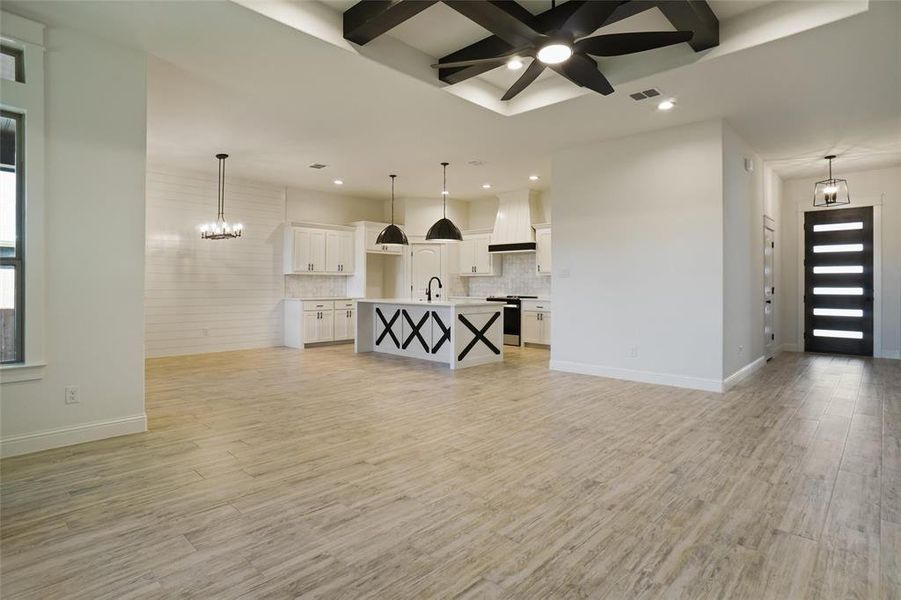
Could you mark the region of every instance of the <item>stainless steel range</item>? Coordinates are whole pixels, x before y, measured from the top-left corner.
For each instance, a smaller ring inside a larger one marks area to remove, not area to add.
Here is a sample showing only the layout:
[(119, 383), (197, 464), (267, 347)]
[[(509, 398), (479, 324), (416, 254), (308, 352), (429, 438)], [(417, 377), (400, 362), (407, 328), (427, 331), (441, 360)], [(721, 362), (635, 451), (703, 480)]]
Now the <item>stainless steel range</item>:
[(528, 296), (511, 295), (507, 296), (496, 296), (487, 298), (488, 301), (497, 302), (504, 302), (504, 345), (521, 346), (521, 309), (522, 299), (536, 299), (538, 296)]

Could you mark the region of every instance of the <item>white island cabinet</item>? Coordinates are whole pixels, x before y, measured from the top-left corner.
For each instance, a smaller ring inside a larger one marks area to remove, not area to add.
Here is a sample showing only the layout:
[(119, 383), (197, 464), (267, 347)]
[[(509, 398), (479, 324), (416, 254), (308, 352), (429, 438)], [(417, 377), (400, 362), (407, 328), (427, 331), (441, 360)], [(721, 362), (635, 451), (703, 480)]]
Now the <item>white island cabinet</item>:
[(448, 364), (452, 369), (503, 361), (503, 306), (482, 300), (436, 301), (432, 302), (400, 299), (357, 299), (355, 349), (356, 353), (379, 352)]

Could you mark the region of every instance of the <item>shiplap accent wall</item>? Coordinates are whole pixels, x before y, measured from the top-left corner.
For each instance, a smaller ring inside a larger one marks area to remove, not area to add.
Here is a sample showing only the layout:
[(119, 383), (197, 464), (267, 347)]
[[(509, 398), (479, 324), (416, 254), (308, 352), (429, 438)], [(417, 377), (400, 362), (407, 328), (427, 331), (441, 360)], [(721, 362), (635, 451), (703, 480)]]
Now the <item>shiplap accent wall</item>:
[(198, 225), (215, 219), (217, 194), (216, 175), (212, 167), (210, 176), (155, 167), (147, 170), (146, 200), (145, 350), (148, 357), (201, 353), (282, 345), (281, 304), (286, 289), (282, 266), (282, 227), (285, 217), (285, 188), (276, 186), (228, 178), (226, 185), (226, 216), (230, 222), (243, 222), (245, 232), (241, 238), (225, 240), (201, 240)]

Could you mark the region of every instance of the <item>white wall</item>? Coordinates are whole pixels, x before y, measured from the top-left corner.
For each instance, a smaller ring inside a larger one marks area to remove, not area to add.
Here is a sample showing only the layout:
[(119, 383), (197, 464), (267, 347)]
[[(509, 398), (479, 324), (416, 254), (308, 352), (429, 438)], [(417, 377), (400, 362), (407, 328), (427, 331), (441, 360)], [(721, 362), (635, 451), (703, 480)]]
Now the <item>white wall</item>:
[(289, 222), (306, 222), (344, 225), (351, 222), (362, 220), (381, 222), (390, 217), (390, 202), (385, 213), (385, 202), (381, 200), (350, 197), (342, 194), (321, 192), (310, 190), (288, 187), (287, 192), (286, 215)]
[[(847, 179), (852, 200), (851, 207), (871, 205), (879, 206), (881, 213), (882, 267), (881, 271), (882, 289), (880, 316), (881, 324), (881, 348), (874, 346), (874, 353), (878, 356), (901, 358), (901, 167), (855, 172), (842, 172), (836, 162), (835, 176)], [(816, 181), (825, 177), (818, 177), (787, 179), (784, 183), (782, 242), (783, 250), (782, 262), (784, 298), (783, 325), (787, 348), (803, 350), (803, 313), (800, 309), (800, 286), (804, 284), (798, 245), (803, 241), (801, 212), (813, 209), (813, 186)]]
[(497, 197), (491, 197), (489, 198), (475, 200), (468, 202), (467, 212), (468, 218), (468, 228), (473, 230), (486, 229), (493, 229), (495, 223), (498, 206), (498, 201)]
[(722, 124), (717, 120), (564, 150), (553, 157), (554, 201), (553, 205), (554, 315), (550, 365), (557, 369), (708, 389), (719, 389), (723, 378), (723, 229)]
[(282, 344), (281, 303), (285, 290), (282, 262), (285, 209), (285, 192), (283, 187), (228, 178), (226, 182), (226, 217), (245, 226), (242, 238), (226, 240), (202, 240), (198, 230), (199, 224), (215, 220), (217, 189), (216, 160), (211, 156), (209, 173), (189, 173), (158, 167), (151, 168), (147, 176), (146, 277), (146, 356), (152, 357), (276, 346)]
[[(443, 201), (439, 198), (428, 198), (424, 199), (412, 198), (405, 198), (396, 205), (396, 211), (403, 220), (398, 219), (404, 226), (405, 231), (408, 236), (425, 236), (430, 227), (443, 216)], [(469, 229), (468, 212), (468, 203), (460, 200), (450, 199), (447, 203), (447, 217), (453, 221), (461, 230)]]
[[(763, 227), (764, 199), (761, 161), (752, 148), (725, 123), (723, 129), (723, 241), (724, 273), (723, 302), (724, 306), (723, 373), (727, 378), (753, 362), (761, 366), (764, 353), (763, 294)], [(745, 168), (745, 158), (753, 161), (753, 172), (748, 172)]]
[[(42, 380), (2, 384), (2, 454), (8, 455), (145, 430), (143, 338), (145, 131), (145, 56), (62, 27), (46, 28), (45, 81), (46, 135), (45, 190), (46, 214), (46, 370)], [(64, 404), (64, 387), (80, 385), (80, 404)], [(27, 268), (40, 269), (41, 264), (27, 264)]]

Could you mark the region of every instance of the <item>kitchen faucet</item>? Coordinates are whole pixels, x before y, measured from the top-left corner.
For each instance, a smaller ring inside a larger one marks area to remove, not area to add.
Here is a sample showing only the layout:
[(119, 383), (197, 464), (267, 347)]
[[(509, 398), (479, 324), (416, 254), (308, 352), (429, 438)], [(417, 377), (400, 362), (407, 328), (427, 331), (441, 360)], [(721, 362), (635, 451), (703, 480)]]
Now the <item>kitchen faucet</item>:
[[(436, 275), (430, 278), (428, 283), (426, 293), (428, 302), (432, 302), (432, 290), (431, 286), (433, 280), (437, 280), (438, 284), (438, 288), (439, 290), (443, 288), (441, 281)], [(435, 297), (438, 299), (439, 295), (436, 291)]]

